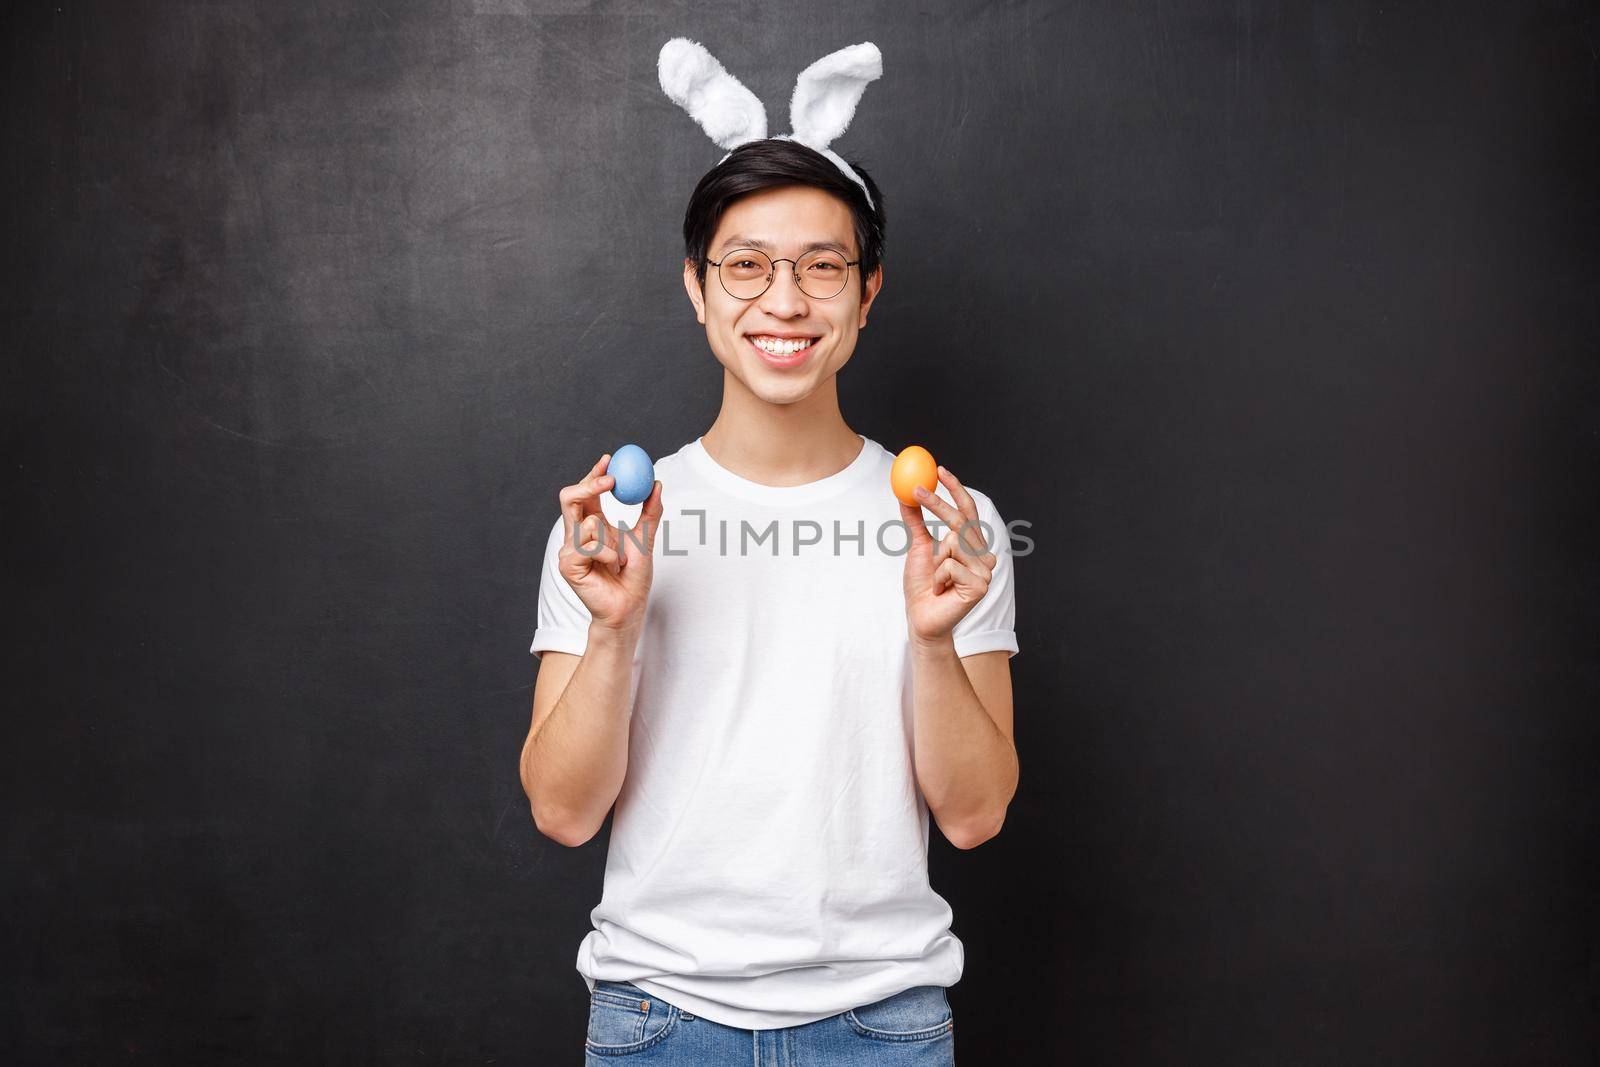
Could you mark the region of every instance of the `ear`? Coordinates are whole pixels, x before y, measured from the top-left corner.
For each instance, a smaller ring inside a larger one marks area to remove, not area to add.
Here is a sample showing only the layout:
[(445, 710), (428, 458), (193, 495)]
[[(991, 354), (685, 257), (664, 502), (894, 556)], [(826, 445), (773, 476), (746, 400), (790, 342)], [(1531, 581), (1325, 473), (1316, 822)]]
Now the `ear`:
[(683, 281), (686, 292), (694, 308), (698, 322), (702, 325), (706, 325), (705, 292), (700, 284), (694, 264), (686, 256), (683, 267)]
[(660, 50), (658, 61), (658, 79), (665, 94), (693, 117), (716, 144), (730, 150), (741, 144), (767, 137), (767, 124), (765, 110), (759, 99), (735, 78), (699, 43), (680, 37), (669, 40)]
[(882, 58), (877, 46), (869, 41), (841, 49), (814, 62), (799, 75), (791, 98), (790, 113), (793, 138), (820, 151), (827, 149), (831, 142), (847, 129), (867, 85), (882, 76)]

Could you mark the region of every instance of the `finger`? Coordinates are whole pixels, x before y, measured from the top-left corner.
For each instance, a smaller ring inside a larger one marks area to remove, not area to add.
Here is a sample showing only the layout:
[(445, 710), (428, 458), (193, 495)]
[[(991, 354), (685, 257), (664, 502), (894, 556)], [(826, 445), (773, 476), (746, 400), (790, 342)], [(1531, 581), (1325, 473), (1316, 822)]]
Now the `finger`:
[(623, 543), (623, 539), (618, 525), (612, 522), (601, 512), (597, 512), (585, 520), (596, 524), (597, 529), (603, 531), (601, 535), (605, 542), (617, 546), (620, 550)]
[(974, 499), (954, 474), (946, 468), (941, 465), (937, 467), (940, 480), (950, 492), (952, 498), (959, 511), (969, 519), (977, 520), (979, 515), (976, 503)]
[(958, 527), (963, 519), (960, 513), (949, 503), (923, 487), (919, 485), (914, 492), (922, 507), (931, 511), (952, 528)]
[(591, 554), (599, 547), (611, 547), (621, 551), (621, 539), (616, 528), (609, 523), (601, 513), (585, 517), (579, 524), (577, 542), (587, 554)]
[(942, 563), (936, 574), (944, 583), (965, 593), (964, 599), (979, 600), (987, 589), (987, 579), (981, 580), (957, 558), (951, 557)]
[(989, 544), (990, 532), (982, 520), (963, 516), (961, 522), (952, 532), (957, 544), (957, 548), (966, 561), (983, 560), (989, 567), (994, 565), (994, 555)]
[(956, 526), (960, 538), (959, 547), (965, 557), (972, 558), (986, 558), (989, 566), (993, 565), (993, 556), (989, 543), (990, 535), (982, 522), (976, 501), (952, 471), (940, 465), (938, 469), (941, 483), (948, 489), (963, 519)]
[(559, 564), (563, 573), (578, 577), (590, 572), (597, 566), (603, 567), (615, 574), (619, 566), (619, 557), (616, 549), (593, 538), (580, 543), (581, 547), (563, 547), (559, 554)]
[(588, 553), (587, 558), (598, 564), (606, 566), (613, 574), (617, 573), (621, 566), (621, 557), (617, 549), (607, 543), (593, 549)]
[(609, 475), (601, 475), (564, 488), (560, 491), (560, 501), (565, 520), (565, 528), (570, 533), (583, 518), (602, 514), (599, 499), (600, 494), (612, 487), (615, 479)]
[(966, 558), (978, 558), (992, 554), (989, 542), (993, 534), (987, 524), (980, 518), (956, 511), (952, 520), (945, 524), (955, 541), (958, 551)]
[[(604, 535), (603, 528), (595, 527), (580, 542), (581, 548), (578, 553), (585, 559), (591, 561), (590, 565), (602, 565), (614, 575), (619, 574), (623, 565), (622, 549), (618, 546), (614, 538), (608, 538)], [(584, 521), (592, 524), (595, 519), (591, 518)]]
[(562, 488), (559, 494), (560, 505), (567, 521), (566, 525), (569, 531), (585, 516), (600, 513), (599, 495), (614, 485), (614, 477), (604, 473), (611, 457), (606, 452), (584, 477), (574, 484)]
[(960, 538), (953, 532), (942, 538), (933, 558), (935, 566), (947, 558), (954, 558), (975, 574), (987, 581), (992, 577), (993, 554), (973, 555), (962, 552)]
[(992, 568), (984, 564), (981, 557), (963, 557), (960, 561), (976, 578), (986, 585), (992, 580)]
[(578, 544), (586, 546), (598, 542), (604, 544), (613, 543), (610, 534), (610, 525), (602, 514), (593, 514), (585, 517), (578, 523), (576, 536)]

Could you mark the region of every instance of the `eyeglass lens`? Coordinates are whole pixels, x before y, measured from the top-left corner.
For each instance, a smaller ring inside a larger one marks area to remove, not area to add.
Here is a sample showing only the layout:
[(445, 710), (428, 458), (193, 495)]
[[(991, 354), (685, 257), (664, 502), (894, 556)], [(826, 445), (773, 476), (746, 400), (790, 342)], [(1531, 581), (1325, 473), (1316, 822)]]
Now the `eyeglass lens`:
[[(728, 253), (723, 259), (719, 268), (721, 283), (729, 294), (739, 299), (750, 299), (764, 294), (774, 276), (774, 264), (764, 253), (753, 249), (742, 249)], [(842, 290), (848, 277), (849, 267), (844, 256), (830, 250), (818, 249), (804, 254), (794, 267), (802, 292), (815, 299), (828, 299)]]

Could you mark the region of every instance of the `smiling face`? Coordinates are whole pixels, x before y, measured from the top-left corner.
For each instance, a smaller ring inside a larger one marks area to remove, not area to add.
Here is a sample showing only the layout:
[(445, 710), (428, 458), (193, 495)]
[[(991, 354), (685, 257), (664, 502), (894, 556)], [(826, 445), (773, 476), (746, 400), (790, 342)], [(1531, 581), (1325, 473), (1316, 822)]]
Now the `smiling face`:
[[(706, 255), (719, 263), (728, 251), (755, 247), (777, 260), (771, 284), (763, 295), (743, 301), (728, 294), (718, 279), (717, 267), (707, 265), (704, 293), (696, 280), (694, 264), (685, 262), (684, 281), (700, 322), (705, 325), (711, 350), (730, 376), (758, 399), (775, 404), (791, 404), (809, 397), (830, 380), (853, 354), (858, 336), (882, 282), (881, 266), (868, 280), (863, 298), (858, 273), (860, 253), (849, 207), (837, 197), (811, 186), (795, 185), (762, 190), (742, 196), (724, 210)], [(795, 284), (794, 263), (813, 245), (832, 246), (851, 262), (849, 281), (837, 295), (823, 300), (808, 296)], [(810, 342), (796, 351), (796, 342)]]

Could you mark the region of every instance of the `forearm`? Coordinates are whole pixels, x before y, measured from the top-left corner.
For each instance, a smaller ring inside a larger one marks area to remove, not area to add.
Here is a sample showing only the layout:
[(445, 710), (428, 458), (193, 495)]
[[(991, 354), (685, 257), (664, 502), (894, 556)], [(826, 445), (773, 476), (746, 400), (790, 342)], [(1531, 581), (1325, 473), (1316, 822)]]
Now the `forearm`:
[(952, 638), (926, 643), (912, 637), (909, 648), (913, 673), (915, 773), (931, 813), (946, 836), (959, 847), (970, 848), (994, 835), (1018, 786), (1018, 762), (1015, 748), (982, 705), (955, 651)]
[(597, 832), (620, 791), (627, 770), (633, 661), (638, 632), (622, 633), (591, 625), (585, 651), (554, 708), (523, 747), (520, 773), (538, 826), (548, 834), (570, 844), (580, 844)]

